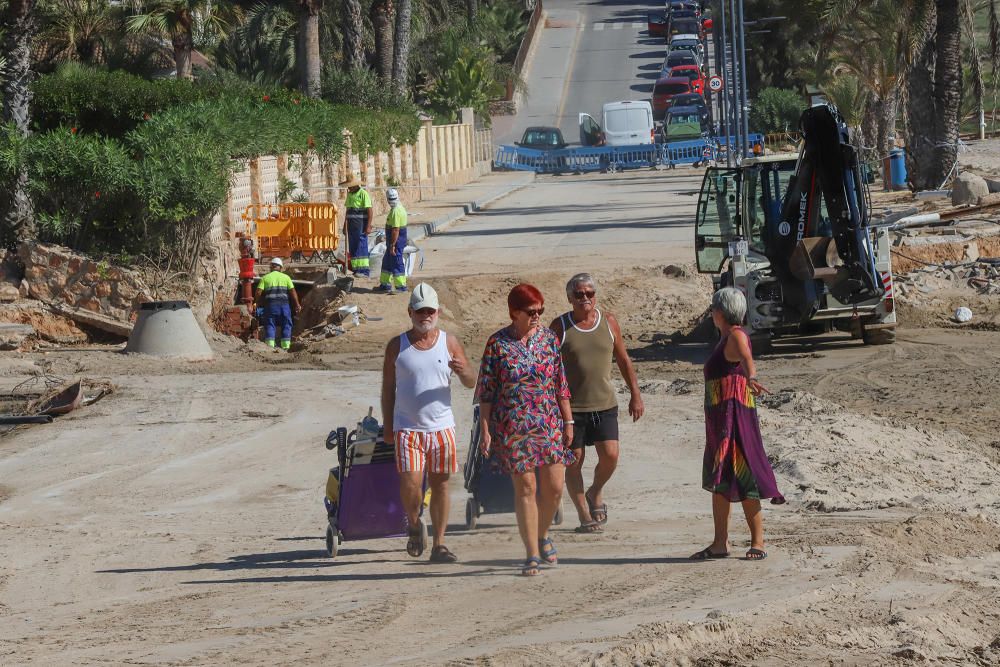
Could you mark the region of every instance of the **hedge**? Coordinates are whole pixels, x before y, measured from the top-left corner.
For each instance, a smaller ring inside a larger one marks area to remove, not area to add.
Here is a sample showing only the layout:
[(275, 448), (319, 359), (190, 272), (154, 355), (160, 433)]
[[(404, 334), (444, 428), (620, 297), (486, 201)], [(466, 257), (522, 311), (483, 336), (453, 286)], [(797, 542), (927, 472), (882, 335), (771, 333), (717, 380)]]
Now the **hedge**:
[(0, 130), (0, 175), (8, 184), (22, 166), (27, 167), (41, 238), (90, 252), (152, 254), (206, 230), (213, 214), (225, 203), (231, 179), (244, 160), (263, 155), (313, 152), (326, 159), (337, 160), (344, 152), (343, 128), (352, 130), (356, 152), (387, 150), (394, 143), (415, 142), (421, 121), (408, 109), (374, 111), (305, 98), (293, 90), (266, 90), (249, 83), (215, 76), (196, 83), (172, 80), (148, 81), (126, 74), (74, 66), (41, 78), (35, 85), (35, 133), (24, 141), (9, 126)]

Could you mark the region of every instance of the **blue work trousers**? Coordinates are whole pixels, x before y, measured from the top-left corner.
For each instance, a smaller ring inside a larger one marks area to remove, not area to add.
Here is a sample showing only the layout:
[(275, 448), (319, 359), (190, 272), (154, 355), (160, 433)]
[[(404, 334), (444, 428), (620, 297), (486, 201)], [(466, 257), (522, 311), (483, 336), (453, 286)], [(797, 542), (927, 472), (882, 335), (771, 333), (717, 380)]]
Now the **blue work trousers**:
[(275, 340), (277, 330), (280, 330), (282, 342), (291, 340), (292, 332), (292, 316), (289, 302), (281, 302), (276, 304), (267, 304), (264, 308), (264, 315), (265, 341), (271, 341)]

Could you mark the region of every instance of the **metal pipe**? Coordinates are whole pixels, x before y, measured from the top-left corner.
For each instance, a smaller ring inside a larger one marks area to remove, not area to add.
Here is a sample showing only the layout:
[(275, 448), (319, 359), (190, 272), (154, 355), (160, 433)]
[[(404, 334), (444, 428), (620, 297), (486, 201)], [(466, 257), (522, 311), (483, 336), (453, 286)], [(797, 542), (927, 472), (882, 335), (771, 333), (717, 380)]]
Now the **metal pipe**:
[(720, 42), (715, 43), (716, 57), (719, 75), (723, 78), (723, 87), (719, 94), (721, 102), (721, 114), (719, 118), (720, 128), (726, 138), (727, 146), (727, 167), (733, 167), (732, 147), (729, 138), (732, 132), (729, 113), (731, 106), (728, 102), (728, 89), (729, 78), (726, 69), (727, 46), (726, 31), (726, 0), (720, 0), (719, 4), (721, 11), (721, 21), (712, 21), (717, 35), (721, 37)]
[(743, 140), (742, 151), (743, 157), (749, 157), (748, 118), (749, 104), (746, 71), (745, 29), (744, 24), (744, 4), (743, 0), (739, 0), (738, 5), (739, 47), (742, 95), (741, 105), (742, 119), (742, 136)]
[(741, 116), (742, 108), (739, 81), (739, 63), (737, 51), (738, 46), (736, 0), (730, 0), (730, 31), (731, 61), (732, 73), (731, 77), (733, 94), (733, 106), (734, 140), (728, 149), (736, 155), (735, 161), (738, 165), (742, 160), (740, 152), (742, 148), (742, 121)]

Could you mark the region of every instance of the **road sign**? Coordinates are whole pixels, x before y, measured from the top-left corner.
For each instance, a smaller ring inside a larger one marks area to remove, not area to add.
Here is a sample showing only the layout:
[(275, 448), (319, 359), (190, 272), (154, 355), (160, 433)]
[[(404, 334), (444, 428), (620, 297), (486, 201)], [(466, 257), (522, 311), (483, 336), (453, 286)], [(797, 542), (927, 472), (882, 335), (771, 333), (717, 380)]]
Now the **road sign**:
[(716, 75), (709, 78), (708, 85), (711, 92), (718, 92), (722, 90), (723, 86), (723, 81), (721, 77)]

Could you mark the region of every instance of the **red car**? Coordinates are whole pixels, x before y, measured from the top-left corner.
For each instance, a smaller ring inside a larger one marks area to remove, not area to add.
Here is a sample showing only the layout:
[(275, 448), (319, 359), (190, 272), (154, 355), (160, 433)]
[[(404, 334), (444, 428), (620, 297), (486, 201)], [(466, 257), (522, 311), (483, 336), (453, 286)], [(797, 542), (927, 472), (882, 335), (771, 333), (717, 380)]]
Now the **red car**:
[(696, 93), (704, 95), (706, 81), (703, 73), (697, 65), (679, 65), (672, 67), (669, 71), (668, 76), (672, 78), (682, 77), (687, 79), (690, 83), (691, 90)]
[(648, 35), (652, 37), (666, 37), (669, 22), (667, 16), (662, 12), (648, 12), (647, 25)]
[(653, 111), (654, 118), (662, 118), (665, 114), (671, 98), (676, 95), (693, 92), (690, 81), (687, 77), (667, 77), (656, 80), (654, 86), (651, 104)]

